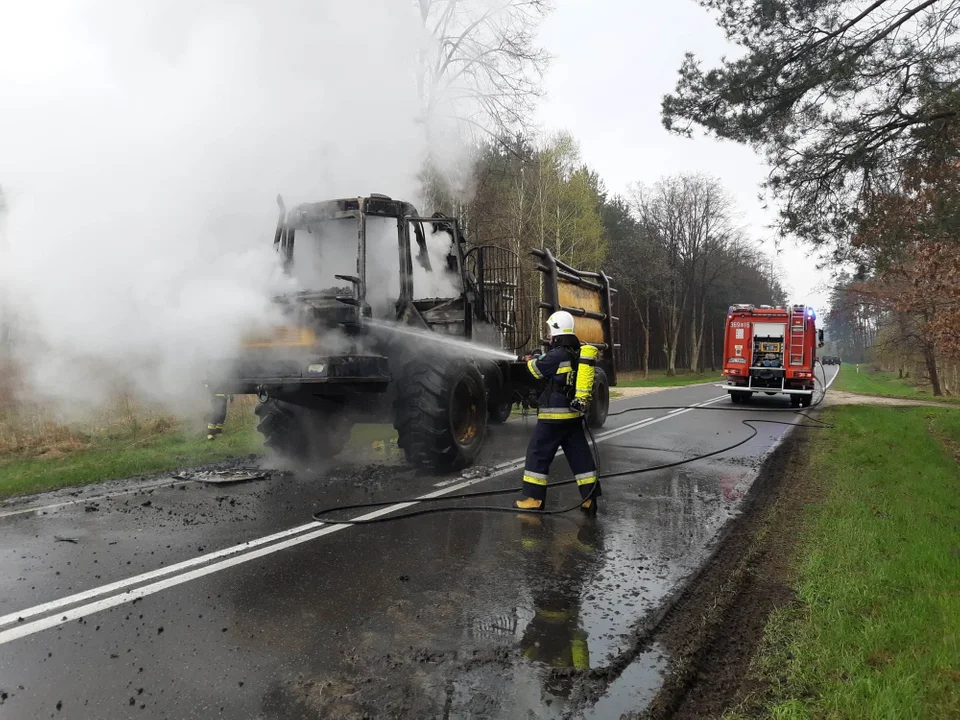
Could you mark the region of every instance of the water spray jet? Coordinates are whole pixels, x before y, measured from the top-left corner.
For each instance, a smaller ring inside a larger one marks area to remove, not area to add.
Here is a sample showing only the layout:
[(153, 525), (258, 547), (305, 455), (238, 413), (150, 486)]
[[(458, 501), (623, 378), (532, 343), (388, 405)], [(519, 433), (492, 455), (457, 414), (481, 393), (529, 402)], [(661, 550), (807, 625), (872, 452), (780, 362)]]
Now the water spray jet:
[(418, 329), (395, 321), (369, 319), (365, 322), (372, 326), (389, 333), (424, 341), (449, 350), (459, 355), (469, 357), (482, 357), (497, 360), (512, 362), (517, 360), (517, 355), (470, 341), (442, 334), (435, 331)]

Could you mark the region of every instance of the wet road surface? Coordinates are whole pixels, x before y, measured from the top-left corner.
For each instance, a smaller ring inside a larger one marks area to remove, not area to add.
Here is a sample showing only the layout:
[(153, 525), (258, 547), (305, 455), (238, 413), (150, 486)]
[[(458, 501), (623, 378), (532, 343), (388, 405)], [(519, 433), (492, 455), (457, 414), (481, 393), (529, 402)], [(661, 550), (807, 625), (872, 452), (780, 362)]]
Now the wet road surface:
[[(667, 659), (656, 648), (640, 653), (622, 670), (624, 653), (632, 658), (631, 631), (695, 570), (753, 482), (760, 463), (789, 428), (759, 423), (757, 436), (734, 451), (667, 470), (607, 480), (599, 517), (590, 520), (577, 513), (535, 519), (512, 513), (455, 512), (366, 526), (315, 523), (310, 514), (318, 507), (515, 487), (533, 419), (491, 428), (480, 464), (489, 469), (488, 477), (427, 477), (388, 462), (332, 467), (321, 474), (282, 475), (235, 485), (163, 481), (106, 485), (39, 496), (0, 509), (0, 718), (109, 718), (614, 717), (641, 709), (654, 693)], [(612, 417), (597, 435), (603, 473), (663, 464), (731, 445), (752, 432), (739, 421), (753, 417), (796, 422), (783, 396), (758, 396), (748, 412), (642, 410)], [(611, 411), (662, 405), (733, 407), (723, 390), (712, 384), (659, 392), (613, 403)], [(576, 504), (575, 486), (550, 491), (550, 510)], [(570, 478), (564, 459), (558, 458), (551, 480)], [(472, 502), (508, 506), (510, 495)]]

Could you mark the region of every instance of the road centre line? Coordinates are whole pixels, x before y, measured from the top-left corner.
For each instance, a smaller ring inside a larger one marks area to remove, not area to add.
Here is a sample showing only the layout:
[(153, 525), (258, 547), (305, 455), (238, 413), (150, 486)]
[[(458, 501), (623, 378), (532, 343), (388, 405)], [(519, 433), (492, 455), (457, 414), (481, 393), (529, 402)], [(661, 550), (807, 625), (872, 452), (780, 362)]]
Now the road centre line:
[[(18, 624), (0, 632), (0, 645), (19, 639), (116, 606), (229, 568), (355, 526), (350, 524), (325, 524), (314, 521), (285, 531), (227, 548), (163, 568), (10, 614), (0, 618), (0, 626), (14, 622)], [(414, 500), (391, 505), (354, 518), (353, 521), (370, 520), (414, 506), (420, 501), (440, 497), (522, 468), (523, 460), (500, 464), (496, 471), (486, 476), (469, 480), (420, 496)], [(602, 442), (716, 402), (725, 399), (725, 395), (692, 406), (677, 414), (648, 418), (602, 434), (595, 441)], [(131, 589), (25, 624), (24, 619), (113, 592), (125, 588)], [(147, 585), (133, 588), (142, 582), (174, 573), (198, 565), (202, 566)], [(218, 562), (210, 563), (211, 559), (224, 558)], [(283, 541), (268, 544), (285, 537)]]
[(0, 617), (0, 627), (40, 614), (128, 587), (135, 584), (167, 575), (226, 556), (234, 554), (295, 535), (321, 526), (321, 523), (315, 521), (309, 523), (229, 547), (168, 566), (159, 568), (133, 577), (111, 583), (56, 600), (50, 601), (26, 610), (13, 613)]
[[(673, 411), (663, 416), (642, 419), (629, 424), (623, 427), (598, 434), (594, 439), (598, 442), (615, 437), (669, 418), (674, 415), (689, 412), (697, 407), (705, 406), (726, 399), (725, 395), (710, 400)], [(467, 487), (471, 484), (504, 474), (507, 472), (524, 468), (525, 464), (525, 458), (503, 463), (495, 467), (492, 473), (465, 484), (459, 484), (458, 488)], [(433, 486), (444, 488), (444, 492), (449, 492), (456, 488), (451, 487), (449, 481), (438, 483)], [(564, 455), (563, 449), (557, 451), (557, 456)], [(432, 494), (417, 499), (425, 499), (436, 495)], [(637, 408), (642, 411), (647, 408)]]
[[(139, 583), (169, 575), (231, 555), (321, 527), (323, 523), (315, 521), (309, 523), (193, 558), (178, 563), (106, 585), (42, 604), (24, 611), (13, 613), (0, 617), (0, 627), (59, 608), (120, 590)], [(524, 463), (524, 459), (516, 459), (495, 465), (492, 473), (476, 479), (476, 483), (522, 468)], [(428, 499), (452, 492), (457, 488), (451, 486), (466, 487), (462, 481), (454, 481), (445, 483), (443, 491), (430, 494), (419, 499)], [(638, 427), (650, 419), (645, 419), (629, 425), (631, 428)], [(383, 509), (391, 511), (402, 509), (399, 504)]]
[(831, 386), (838, 376), (839, 374), (839, 367), (838, 369), (833, 375), (828, 383), (824, 386), (824, 390), (826, 391)]

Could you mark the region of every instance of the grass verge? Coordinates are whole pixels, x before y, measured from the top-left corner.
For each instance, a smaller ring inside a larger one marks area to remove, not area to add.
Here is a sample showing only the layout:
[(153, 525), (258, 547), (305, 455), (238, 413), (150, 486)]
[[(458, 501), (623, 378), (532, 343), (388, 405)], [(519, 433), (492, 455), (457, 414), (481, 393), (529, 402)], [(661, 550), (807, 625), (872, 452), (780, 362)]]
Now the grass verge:
[(930, 401), (960, 403), (960, 397), (950, 396), (934, 396), (930, 390), (912, 383), (910, 379), (900, 379), (895, 372), (881, 372), (873, 371), (862, 365), (858, 374), (854, 365), (844, 364), (839, 369), (839, 373), (831, 388), (852, 393)]
[[(230, 406), (224, 432), (215, 442), (208, 442), (203, 431), (186, 429), (173, 423), (162, 423), (141, 427), (134, 432), (128, 428), (78, 435), (40, 445), (42, 453), (29, 445), (23, 452), (0, 455), (0, 498), (98, 482), (146, 475), (263, 453), (262, 437), (256, 432), (257, 419), (253, 411), (257, 400), (247, 397), (238, 397), (236, 402)], [(343, 455), (361, 455), (373, 462), (398, 460), (403, 455), (396, 446), (397, 432), (389, 425), (357, 424)]]
[(811, 482), (822, 486), (825, 500), (806, 509), (791, 580), (797, 599), (771, 613), (750, 674), (766, 689), (724, 717), (771, 717), (780, 720), (820, 717), (843, 718), (943, 718), (960, 716), (960, 574), (957, 569), (960, 474), (960, 413), (950, 409), (852, 406), (831, 409), (823, 415), (837, 427), (815, 438), (811, 445), (809, 470)]
[(200, 431), (191, 432), (178, 425), (156, 432), (92, 435), (78, 449), (46, 453), (40, 456), (11, 455), (0, 458), (0, 497), (51, 490), (62, 487), (163, 472), (187, 466), (204, 464), (261, 452), (263, 448), (260, 437), (256, 432), (253, 414), (236, 412), (231, 408), (223, 436), (215, 442), (208, 442)]
[(693, 373), (689, 371), (678, 370), (676, 375), (668, 376), (665, 371), (650, 371), (647, 378), (643, 378), (642, 372), (625, 372), (618, 375), (618, 387), (671, 387), (718, 381), (722, 380), (719, 370), (715, 373)]

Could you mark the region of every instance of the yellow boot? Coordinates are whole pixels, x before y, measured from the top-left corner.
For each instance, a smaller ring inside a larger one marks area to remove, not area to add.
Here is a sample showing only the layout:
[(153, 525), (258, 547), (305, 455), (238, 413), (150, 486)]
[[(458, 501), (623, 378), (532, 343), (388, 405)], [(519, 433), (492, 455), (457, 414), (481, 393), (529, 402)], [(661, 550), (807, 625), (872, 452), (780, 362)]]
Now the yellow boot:
[(541, 500), (530, 497), (526, 497), (522, 499), (515, 501), (514, 506), (518, 509), (531, 511), (536, 510), (542, 510), (544, 502)]

